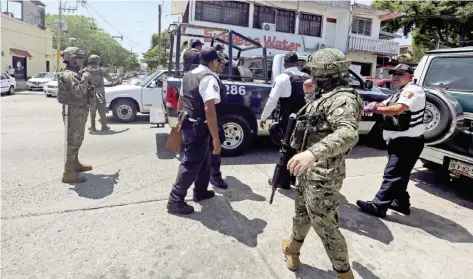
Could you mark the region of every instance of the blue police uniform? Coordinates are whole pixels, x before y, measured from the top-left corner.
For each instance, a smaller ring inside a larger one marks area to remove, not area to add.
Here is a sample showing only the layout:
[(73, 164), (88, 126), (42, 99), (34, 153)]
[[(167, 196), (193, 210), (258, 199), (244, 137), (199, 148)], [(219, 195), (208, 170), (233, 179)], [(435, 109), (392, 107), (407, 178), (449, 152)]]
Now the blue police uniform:
[[(357, 205), (364, 211), (373, 215), (380, 217), (384, 217), (388, 208), (406, 214), (410, 214), (410, 197), (407, 191), (407, 188), (411, 172), (424, 148), (424, 137), (425, 127), (423, 121), (426, 102), (426, 95), (423, 89), (413, 83), (408, 83), (389, 98), (382, 103), (387, 106), (396, 104), (403, 104), (409, 107), (407, 111), (398, 116), (384, 115), (383, 136), (387, 143), (389, 159), (384, 172), (382, 185), (372, 202), (357, 201)], [(400, 64), (388, 73), (393, 74), (397, 71), (404, 71), (412, 74), (413, 70), (408, 65)]]
[[(172, 188), (168, 202), (168, 212), (173, 213), (189, 214), (194, 211), (193, 207), (187, 204), (184, 200), (191, 185), (194, 183), (194, 196), (193, 200), (196, 202), (213, 197), (215, 193), (208, 189), (210, 178), (210, 162), (209, 143), (211, 136), (208, 126), (205, 113), (205, 102), (214, 99), (216, 104), (220, 102), (220, 95), (219, 80), (218, 76), (207, 67), (203, 65), (199, 65), (198, 67), (186, 73), (183, 77), (181, 95), (183, 99), (183, 107), (179, 116), (181, 133), (183, 138), (184, 152), (184, 156), (180, 164), (176, 180)], [(201, 61), (211, 61), (219, 57), (214, 49), (206, 49), (201, 52)]]

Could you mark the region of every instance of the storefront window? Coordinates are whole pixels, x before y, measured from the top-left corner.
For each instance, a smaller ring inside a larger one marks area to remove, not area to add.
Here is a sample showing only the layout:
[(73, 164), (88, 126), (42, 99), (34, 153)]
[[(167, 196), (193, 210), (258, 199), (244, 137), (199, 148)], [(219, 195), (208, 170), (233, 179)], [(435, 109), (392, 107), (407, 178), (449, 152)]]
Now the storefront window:
[(204, 1), (200, 0), (196, 1), (195, 8), (195, 19), (201, 21), (213, 22), (217, 23), (226, 24), (232, 25), (243, 26), (247, 27), (249, 23), (249, 4), (247, 3), (232, 1)]

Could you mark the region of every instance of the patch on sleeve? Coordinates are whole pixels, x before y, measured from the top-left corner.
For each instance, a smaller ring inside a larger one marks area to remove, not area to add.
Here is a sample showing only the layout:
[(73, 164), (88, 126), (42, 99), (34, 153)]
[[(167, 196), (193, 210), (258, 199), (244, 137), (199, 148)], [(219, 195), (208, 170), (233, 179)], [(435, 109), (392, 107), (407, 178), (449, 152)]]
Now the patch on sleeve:
[(408, 98), (409, 99), (413, 97), (414, 95), (415, 94), (409, 91), (405, 91), (403, 94), (403, 96)]
[(215, 92), (219, 93), (219, 89), (217, 85), (213, 85), (213, 88)]
[(344, 108), (340, 107), (339, 107), (333, 111), (333, 116), (339, 116), (343, 115), (345, 111)]

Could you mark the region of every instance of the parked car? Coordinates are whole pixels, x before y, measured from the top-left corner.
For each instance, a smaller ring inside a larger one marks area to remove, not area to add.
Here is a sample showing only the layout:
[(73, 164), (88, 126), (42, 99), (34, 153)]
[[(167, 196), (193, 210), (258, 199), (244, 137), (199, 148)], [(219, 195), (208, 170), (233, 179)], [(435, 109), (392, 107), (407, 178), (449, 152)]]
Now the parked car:
[(1, 73), (1, 94), (2, 94), (6, 93), (11, 95), (14, 94), (16, 87), (16, 82), (15, 78), (12, 77), (6, 73)]
[(48, 82), (44, 85), (43, 90), (44, 94), (48, 97), (57, 97), (58, 90), (58, 86), (57, 77), (55, 77), (50, 81)]
[(35, 75), (28, 80), (26, 82), (26, 86), (29, 90), (33, 90), (38, 89), (43, 90), (44, 85), (53, 79), (56, 75), (56, 73), (52, 72), (40, 72)]

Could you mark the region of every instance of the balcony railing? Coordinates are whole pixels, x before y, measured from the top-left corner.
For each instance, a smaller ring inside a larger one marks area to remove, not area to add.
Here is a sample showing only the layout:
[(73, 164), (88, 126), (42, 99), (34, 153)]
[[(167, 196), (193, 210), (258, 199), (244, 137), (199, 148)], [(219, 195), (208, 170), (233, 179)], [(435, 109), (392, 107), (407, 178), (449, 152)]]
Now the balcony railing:
[(376, 38), (358, 36), (350, 35), (349, 40), (349, 50), (355, 51), (359, 51), (368, 52), (376, 54), (394, 56), (399, 54), (399, 49), (400, 45), (399, 42), (388, 40), (374, 39)]

